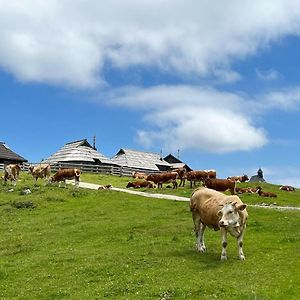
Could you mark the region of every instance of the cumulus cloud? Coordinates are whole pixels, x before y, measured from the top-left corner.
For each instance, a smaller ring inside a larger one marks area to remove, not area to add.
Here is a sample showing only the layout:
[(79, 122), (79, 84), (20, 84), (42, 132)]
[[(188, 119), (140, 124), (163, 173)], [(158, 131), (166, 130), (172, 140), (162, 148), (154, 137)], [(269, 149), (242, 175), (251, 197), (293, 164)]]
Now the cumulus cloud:
[(267, 136), (263, 129), (255, 126), (253, 120), (254, 116), (250, 114), (247, 108), (253, 105), (250, 100), (245, 100), (239, 96), (231, 93), (222, 92), (209, 88), (185, 86), (160, 86), (146, 89), (131, 88), (123, 89), (112, 94), (106, 99), (111, 103), (139, 110), (143, 112), (146, 129), (138, 131), (138, 139), (143, 146), (148, 147), (160, 146), (171, 151), (190, 149), (219, 153), (229, 152), (241, 150), (251, 150), (261, 147), (267, 143)]
[(139, 66), (155, 68), (161, 71), (175, 73), (179, 76), (214, 77), (224, 82), (231, 82), (239, 79), (241, 75), (231, 69), (231, 63), (237, 59), (242, 59), (281, 37), (288, 34), (299, 34), (300, 12), (300, 2), (284, 0), (271, 0), (267, 1), (253, 0), (224, 2), (220, 1), (174, 0), (154, 0), (148, 1), (122, 0), (112, 0), (106, 3), (95, 0), (54, 0), (50, 1), (18, 0), (0, 0), (0, 37), (1, 41), (0, 54), (0, 67), (11, 73), (20, 80), (44, 82), (52, 84), (67, 85), (83, 88), (109, 84), (103, 74), (103, 67), (107, 63), (117, 70)]

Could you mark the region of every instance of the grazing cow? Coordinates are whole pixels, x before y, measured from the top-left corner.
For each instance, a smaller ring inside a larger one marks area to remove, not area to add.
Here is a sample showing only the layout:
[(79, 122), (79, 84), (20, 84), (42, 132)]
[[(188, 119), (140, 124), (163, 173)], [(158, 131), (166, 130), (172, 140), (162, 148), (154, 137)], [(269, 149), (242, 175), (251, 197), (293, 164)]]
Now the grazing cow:
[(75, 169), (72, 168), (68, 169), (59, 169), (50, 179), (50, 183), (55, 182), (59, 182), (59, 184), (62, 180), (65, 184), (66, 187), (66, 179), (74, 179), (75, 181), (75, 186), (79, 187), (80, 175), (81, 173), (79, 169)]
[(157, 173), (148, 175), (146, 179), (147, 181), (151, 181), (157, 184), (158, 189), (160, 186), (162, 189), (162, 184), (171, 182), (173, 185), (173, 189), (176, 189), (178, 185), (176, 180), (178, 176), (179, 175), (175, 172), (165, 172), (161, 173)]
[(264, 192), (261, 187), (257, 189), (257, 194), (258, 192), (259, 196), (266, 197), (274, 197), (274, 198), (278, 196), (274, 193), (270, 192)]
[(178, 180), (179, 178), (180, 180), (179, 188), (182, 184), (183, 188), (185, 185), (185, 181), (187, 177), (186, 178), (187, 173), (186, 169), (183, 167), (181, 168), (175, 169), (174, 172), (177, 172), (178, 176)]
[(287, 191), (295, 191), (295, 188), (294, 187), (285, 185), (286, 186), (282, 186), (278, 189), (282, 190)]
[(128, 188), (132, 188), (130, 187), (137, 188), (153, 188), (156, 186), (152, 183), (154, 182), (146, 181), (136, 181), (134, 182), (128, 182), (127, 186), (125, 187)]
[(205, 180), (203, 185), (208, 188), (211, 189), (222, 192), (225, 192), (226, 190), (230, 190), (231, 194), (234, 195), (236, 194), (235, 190), (236, 186), (236, 183), (237, 182), (226, 179), (210, 179), (210, 178)]
[(216, 230), (221, 230), (222, 238), (222, 247), (221, 260), (227, 260), (227, 255), (226, 251), (227, 243), (227, 234), (228, 232), (233, 236), (237, 238), (238, 249), (238, 253), (240, 260), (246, 260), (242, 249), (243, 243), (243, 237), (245, 232), (248, 215), (246, 208), (246, 204), (243, 203), (238, 196), (228, 196), (214, 190), (202, 187), (194, 191), (190, 199), (190, 207), (194, 224), (194, 229), (197, 240), (197, 250), (201, 252), (206, 252), (206, 247), (204, 241), (204, 231), (207, 226)]
[(36, 166), (31, 165), (28, 170), (28, 173), (32, 174), (32, 175), (36, 182), (38, 178), (44, 178), (46, 182), (49, 178), (51, 173), (51, 169), (50, 164), (40, 164)]
[(239, 176), (233, 176), (226, 178), (229, 180), (231, 180), (237, 182), (245, 182), (249, 180), (248, 176), (244, 174), (245, 175)]
[(4, 174), (3, 178), (6, 185), (7, 180), (10, 180), (14, 182), (13, 185), (16, 185), (16, 181), (18, 180), (20, 171), (21, 170), (21, 166), (17, 164), (8, 164), (10, 165), (6, 165), (4, 169)]
[(146, 173), (140, 172), (133, 172), (132, 175), (133, 178), (138, 179), (146, 179), (147, 177)]

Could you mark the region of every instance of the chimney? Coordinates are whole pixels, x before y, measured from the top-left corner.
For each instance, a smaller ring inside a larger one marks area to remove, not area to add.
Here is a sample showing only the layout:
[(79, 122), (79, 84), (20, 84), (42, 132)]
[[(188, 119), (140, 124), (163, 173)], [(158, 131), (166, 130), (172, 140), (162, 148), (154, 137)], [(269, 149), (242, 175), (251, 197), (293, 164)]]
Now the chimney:
[(93, 149), (96, 150), (97, 150), (96, 145), (96, 136), (93, 136)]

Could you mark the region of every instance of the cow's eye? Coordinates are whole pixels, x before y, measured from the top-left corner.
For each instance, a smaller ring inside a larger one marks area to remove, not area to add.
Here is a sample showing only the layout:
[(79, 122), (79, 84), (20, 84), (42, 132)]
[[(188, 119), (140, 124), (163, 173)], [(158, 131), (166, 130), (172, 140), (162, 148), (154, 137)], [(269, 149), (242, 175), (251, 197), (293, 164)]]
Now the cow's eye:
[(227, 212), (230, 214), (231, 214), (234, 212), (232, 211)]

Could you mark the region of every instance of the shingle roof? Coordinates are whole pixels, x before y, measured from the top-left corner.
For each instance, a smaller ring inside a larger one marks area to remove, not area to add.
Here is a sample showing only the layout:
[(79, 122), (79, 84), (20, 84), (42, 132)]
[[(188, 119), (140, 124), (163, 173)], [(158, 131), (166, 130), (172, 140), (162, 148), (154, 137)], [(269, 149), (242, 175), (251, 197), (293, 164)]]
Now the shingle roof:
[(122, 148), (119, 151), (111, 160), (119, 165), (133, 168), (140, 169), (159, 171), (159, 166), (171, 167), (169, 163), (162, 159), (158, 153), (146, 152), (127, 149)]
[(21, 156), (12, 151), (5, 143), (1, 142), (0, 143), (0, 159), (2, 160), (6, 160), (20, 162), (27, 162), (27, 160)]
[(86, 139), (77, 141), (67, 143), (60, 149), (44, 161), (45, 163), (49, 163), (51, 164), (61, 162), (80, 162), (104, 164), (113, 164), (111, 160), (96, 150), (88, 143)]

